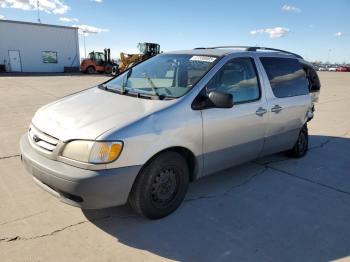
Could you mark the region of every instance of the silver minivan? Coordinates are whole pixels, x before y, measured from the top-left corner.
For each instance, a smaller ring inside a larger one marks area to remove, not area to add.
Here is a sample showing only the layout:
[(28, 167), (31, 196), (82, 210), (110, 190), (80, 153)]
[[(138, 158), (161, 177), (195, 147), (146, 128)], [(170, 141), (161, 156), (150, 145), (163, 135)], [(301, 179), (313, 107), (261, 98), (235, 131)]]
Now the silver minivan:
[(161, 218), (173, 212), (183, 201), (189, 182), (226, 168), (270, 154), (285, 151), (292, 157), (303, 157), (308, 149), (308, 137), (307, 122), (312, 118), (320, 87), (319, 79), (313, 67), (300, 56), (283, 50), (257, 47), (230, 47), (197, 48), (193, 50), (163, 53), (134, 66), (105, 83), (65, 97), (40, 108), (34, 116), (27, 132), (21, 139), (20, 144), (22, 162), (37, 184), (66, 203), (85, 209), (96, 209), (130, 203), (131, 207), (140, 214), (149, 218)]

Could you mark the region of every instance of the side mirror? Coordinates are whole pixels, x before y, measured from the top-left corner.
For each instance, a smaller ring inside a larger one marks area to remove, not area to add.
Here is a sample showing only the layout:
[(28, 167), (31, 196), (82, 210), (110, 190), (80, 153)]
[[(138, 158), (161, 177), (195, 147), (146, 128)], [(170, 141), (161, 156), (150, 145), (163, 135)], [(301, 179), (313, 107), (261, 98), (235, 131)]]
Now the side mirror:
[(229, 94), (218, 91), (211, 91), (208, 95), (209, 100), (211, 101), (214, 106), (214, 107), (221, 108), (232, 108), (234, 104), (233, 98), (232, 94)]

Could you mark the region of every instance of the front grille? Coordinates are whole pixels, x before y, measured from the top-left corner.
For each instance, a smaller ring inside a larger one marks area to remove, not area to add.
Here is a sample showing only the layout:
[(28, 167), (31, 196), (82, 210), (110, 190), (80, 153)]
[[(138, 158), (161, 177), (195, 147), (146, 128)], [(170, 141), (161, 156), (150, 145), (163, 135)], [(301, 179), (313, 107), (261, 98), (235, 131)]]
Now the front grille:
[(30, 138), (32, 143), (33, 143), (37, 146), (47, 151), (51, 152), (55, 149), (57, 145), (59, 140), (58, 139), (43, 132), (39, 130), (33, 126), (31, 126), (28, 131), (29, 135), (29, 139)]

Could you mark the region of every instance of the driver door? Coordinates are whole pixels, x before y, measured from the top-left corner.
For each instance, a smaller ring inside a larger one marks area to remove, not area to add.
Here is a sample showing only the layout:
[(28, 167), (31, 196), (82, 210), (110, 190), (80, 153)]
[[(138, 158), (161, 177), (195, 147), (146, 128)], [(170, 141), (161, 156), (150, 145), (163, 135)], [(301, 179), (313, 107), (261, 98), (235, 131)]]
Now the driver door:
[(231, 108), (211, 108), (202, 110), (203, 128), (204, 174), (205, 175), (257, 158), (263, 147), (267, 121), (266, 113), (267, 106), (262, 87), (260, 83), (254, 59), (253, 57), (238, 57), (230, 60), (220, 69), (208, 83), (206, 88), (207, 93), (214, 90), (232, 94), (234, 101), (234, 106)]

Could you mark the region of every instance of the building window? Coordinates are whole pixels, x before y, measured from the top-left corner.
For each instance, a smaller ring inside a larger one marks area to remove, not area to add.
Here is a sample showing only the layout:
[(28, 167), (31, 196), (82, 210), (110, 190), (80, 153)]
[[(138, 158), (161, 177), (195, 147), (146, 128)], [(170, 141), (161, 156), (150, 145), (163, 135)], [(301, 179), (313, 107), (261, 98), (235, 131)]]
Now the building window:
[(57, 54), (57, 52), (53, 51), (42, 51), (42, 59), (43, 63), (58, 63)]

